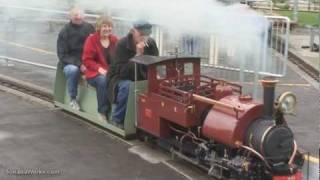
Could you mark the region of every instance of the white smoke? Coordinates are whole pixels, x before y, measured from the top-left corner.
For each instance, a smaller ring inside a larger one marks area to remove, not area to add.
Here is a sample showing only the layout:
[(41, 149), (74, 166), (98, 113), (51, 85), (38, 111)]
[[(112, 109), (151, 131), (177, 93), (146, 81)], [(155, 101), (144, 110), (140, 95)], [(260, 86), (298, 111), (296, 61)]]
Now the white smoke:
[[(153, 23), (161, 26), (165, 28), (174, 35), (187, 33), (204, 36), (213, 35), (224, 39), (237, 46), (241, 44), (241, 47), (250, 50), (254, 47), (264, 31), (267, 21), (264, 17), (245, 7), (239, 4), (228, 6), (213, 0), (160, 0), (116, 0), (103, 0), (99, 1), (103, 5), (111, 9), (121, 10), (121, 15), (135, 20), (140, 19), (145, 19)], [(86, 7), (95, 3), (84, 1), (77, 1), (81, 4)]]
[[(230, 49), (230, 47), (241, 53), (240, 57), (244, 57), (248, 54), (253, 54), (251, 53), (261, 46), (262, 37), (267, 27), (267, 19), (241, 4), (228, 5), (212, 0), (135, 0), (93, 0), (89, 1), (85, 0), (71, 0), (67, 1), (55, 0), (46, 1), (32, 0), (25, 1), (23, 0), (0, 0), (0, 6), (8, 6), (27, 7), (51, 10), (60, 10), (67, 11), (71, 5), (76, 4), (91, 12), (102, 12), (107, 8), (118, 16), (128, 18), (133, 21), (135, 20), (144, 19), (165, 29), (169, 32), (171, 38), (177, 37), (186, 34), (190, 34), (208, 38), (212, 35), (220, 40), (220, 48)], [(11, 10), (8, 12), (12, 17), (15, 13), (18, 15), (25, 15), (18, 10)], [(40, 17), (51, 16), (54, 13), (41, 13)]]

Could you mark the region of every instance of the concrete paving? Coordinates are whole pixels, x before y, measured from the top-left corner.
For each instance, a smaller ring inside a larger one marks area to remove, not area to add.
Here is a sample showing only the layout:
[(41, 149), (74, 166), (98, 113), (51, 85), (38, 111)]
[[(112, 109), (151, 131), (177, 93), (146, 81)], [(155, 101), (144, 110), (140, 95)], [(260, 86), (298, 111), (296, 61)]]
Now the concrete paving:
[(129, 145), (122, 142), (113, 137), (103, 133), (98, 132), (93, 128), (63, 112), (42, 106), (38, 104), (25, 101), (13, 95), (0, 91), (0, 179), (11, 180), (15, 179), (20, 180), (51, 179), (68, 180), (73, 179), (82, 180), (120, 179), (186, 179), (162, 163), (150, 163), (141, 159), (137, 155), (128, 152)]
[(36, 85), (44, 88), (51, 92), (52, 92), (53, 87), (55, 79), (55, 70), (46, 69), (34, 67), (29, 65), (18, 64), (8, 63), (2, 60), (0, 60), (0, 70), (1, 74), (12, 77), (16, 79)]

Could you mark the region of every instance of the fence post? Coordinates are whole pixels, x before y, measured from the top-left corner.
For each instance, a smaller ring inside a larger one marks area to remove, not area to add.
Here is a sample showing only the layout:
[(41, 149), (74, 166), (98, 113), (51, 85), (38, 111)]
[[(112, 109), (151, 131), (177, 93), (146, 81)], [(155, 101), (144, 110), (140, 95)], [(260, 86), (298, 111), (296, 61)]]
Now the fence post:
[(293, 15), (293, 21), (297, 23), (298, 21), (298, 0), (294, 0)]
[(217, 38), (213, 35), (210, 36), (209, 53), (209, 64), (212, 65), (217, 66), (218, 62), (218, 45)]
[(285, 35), (286, 39), (285, 43), (284, 58), (285, 58), (283, 70), (283, 74), (285, 74), (287, 66), (288, 50), (289, 33), (290, 29), (290, 22), (289, 18), (286, 17), (285, 19), (286, 27), (286, 33)]
[(158, 26), (157, 25), (156, 32), (156, 39), (159, 51), (159, 55), (162, 56), (163, 54), (163, 33), (162, 29)]

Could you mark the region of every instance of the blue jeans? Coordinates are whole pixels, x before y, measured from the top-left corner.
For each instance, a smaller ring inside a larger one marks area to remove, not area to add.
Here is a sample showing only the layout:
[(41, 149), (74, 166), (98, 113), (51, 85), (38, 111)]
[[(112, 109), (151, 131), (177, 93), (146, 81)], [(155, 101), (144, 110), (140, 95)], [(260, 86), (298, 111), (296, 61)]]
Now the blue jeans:
[(64, 66), (63, 71), (67, 79), (67, 86), (69, 95), (71, 99), (76, 99), (78, 91), (78, 85), (80, 73), (80, 69), (77, 66), (70, 64)]
[(195, 37), (188, 35), (186, 35), (182, 37), (182, 50), (184, 55), (188, 55), (199, 56), (200, 54), (199, 40), (201, 40), (197, 37)]
[(107, 80), (106, 76), (101, 75), (97, 75), (96, 77), (88, 79), (87, 80), (90, 85), (95, 87), (96, 89), (97, 96), (98, 108), (98, 112), (102, 114), (106, 115), (106, 113), (108, 109), (107, 91)]
[(112, 121), (113, 121), (119, 124), (123, 124), (126, 112), (127, 101), (128, 99), (130, 83), (133, 81), (127, 80), (121, 80), (117, 85), (118, 92), (117, 90), (116, 105), (114, 111), (113, 109), (112, 117)]

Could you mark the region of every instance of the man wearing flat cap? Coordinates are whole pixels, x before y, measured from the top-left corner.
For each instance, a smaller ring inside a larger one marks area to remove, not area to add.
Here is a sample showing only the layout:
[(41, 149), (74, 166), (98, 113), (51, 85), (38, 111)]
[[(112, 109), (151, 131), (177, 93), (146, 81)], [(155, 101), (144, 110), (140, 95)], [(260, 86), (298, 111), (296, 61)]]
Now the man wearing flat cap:
[[(154, 40), (150, 36), (152, 29), (152, 25), (145, 21), (137, 21), (133, 23), (133, 26), (127, 35), (123, 38), (119, 40), (116, 49), (115, 56), (114, 60), (109, 68), (108, 79), (108, 98), (110, 102), (116, 104), (115, 108), (111, 116), (111, 123), (123, 129), (123, 124), (125, 116), (127, 100), (129, 91), (129, 86), (132, 81), (134, 81), (135, 73), (134, 63), (129, 61), (132, 57), (142, 55), (149, 55), (158, 56), (159, 54), (158, 49)], [(139, 66), (137, 74), (139, 79), (143, 79), (146, 73), (146, 67)]]

